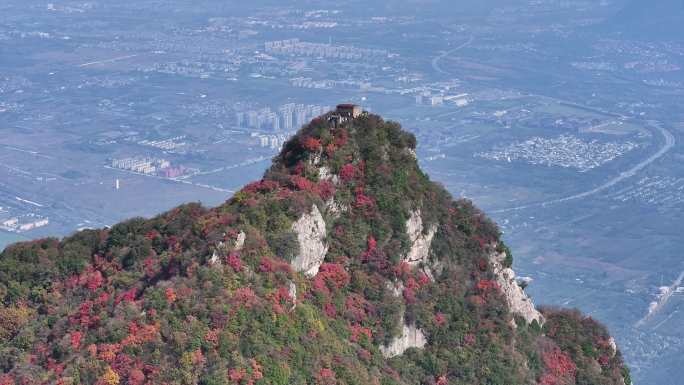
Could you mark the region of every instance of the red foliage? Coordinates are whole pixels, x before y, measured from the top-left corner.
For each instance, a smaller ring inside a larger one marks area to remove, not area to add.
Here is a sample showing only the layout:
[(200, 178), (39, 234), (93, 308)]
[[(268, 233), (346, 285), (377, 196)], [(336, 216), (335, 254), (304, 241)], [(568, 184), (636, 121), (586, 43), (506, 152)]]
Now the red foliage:
[(345, 164), (340, 170), (340, 174), (339, 172), (340, 177), (344, 182), (348, 182), (352, 180), (356, 177), (356, 167), (351, 163), (347, 163), (349, 164)]
[(145, 376), (142, 370), (138, 369), (132, 369), (129, 374), (128, 379), (128, 384), (131, 385), (140, 385), (144, 384), (145, 380)]
[(132, 302), (135, 301), (137, 294), (137, 288), (132, 288), (127, 291), (118, 295), (115, 301), (115, 304), (119, 304), (122, 301), (128, 302)]
[(170, 304), (176, 301), (177, 297), (175, 292), (174, 289), (169, 287), (165, 291), (165, 296), (168, 303)]
[(407, 304), (412, 304), (416, 303), (416, 298), (414, 289), (410, 287), (405, 287), (402, 292), (403, 296)]
[(443, 313), (439, 312), (435, 314), (433, 320), (436, 326), (441, 327), (445, 325), (446, 323), (446, 317)]
[(473, 235), (473, 239), (477, 241), (481, 249), (484, 249), (490, 242), (478, 235)]
[(476, 287), (480, 290), (485, 292), (491, 290), (498, 290), (500, 287), (498, 283), (494, 281), (490, 280), (483, 279), (478, 282)]
[(214, 346), (217, 346), (219, 341), (219, 336), (220, 330), (216, 329), (211, 329), (206, 333), (205, 337), (205, 341)]
[(324, 306), (324, 313), (330, 318), (336, 318), (337, 314), (337, 310), (336, 306), (332, 303), (326, 303)]
[(345, 300), (345, 314), (347, 318), (352, 320), (356, 322), (362, 322), (366, 320), (369, 314), (372, 310), (371, 305), (364, 297), (360, 295), (355, 293), (351, 293)]
[(234, 368), (230, 369), (228, 374), (228, 378), (232, 383), (240, 385), (254, 385), (255, 382), (263, 378), (262, 367), (256, 360), (250, 358), (251, 374), (247, 372), (246, 368)]
[(426, 274), (423, 272), (419, 272), (418, 275), (418, 285), (421, 287), (426, 285), (430, 283), (431, 281), (427, 274)]
[(283, 272), (287, 273), (291, 271), (291, 267), (288, 263), (281, 259), (277, 258), (271, 258), (266, 256), (262, 256), (260, 260), (260, 264), (258, 270), (263, 273), (278, 272)]
[(96, 270), (87, 275), (86, 287), (90, 290), (93, 291), (99, 288), (103, 284), (104, 280), (102, 275), (100, 271)]
[(476, 341), (476, 337), (475, 335), (471, 333), (468, 333), (464, 336), (463, 341), (464, 345), (468, 346), (472, 346)]
[(252, 380), (258, 380), (263, 378), (262, 367), (255, 359), (250, 359), (250, 363), (252, 370)]
[(374, 251), (377, 247), (377, 242), (372, 235), (370, 236), (369, 237), (367, 243), (367, 251)]
[(320, 150), (321, 148), (321, 141), (320, 139), (309, 136), (305, 137), (302, 141), (302, 145), (307, 151), (312, 152), (316, 152)]
[(246, 370), (243, 368), (233, 368), (229, 370), (229, 372), (228, 377), (230, 381), (236, 384), (240, 384), (242, 380), (246, 377)]
[(335, 193), (335, 188), (333, 183), (327, 180), (324, 180), (319, 182), (317, 188), (319, 195), (323, 200), (327, 200), (333, 197)]
[(152, 277), (156, 275), (158, 273), (159, 269), (158, 265), (157, 260), (151, 257), (147, 257), (143, 262), (145, 273), (148, 277)]
[(349, 284), (350, 280), (349, 275), (345, 269), (341, 264), (335, 263), (325, 263), (320, 266), (319, 271), (314, 280), (321, 280), (327, 284), (327, 286), (333, 289), (339, 289)]
[(101, 344), (97, 346), (98, 359), (112, 363), (115, 359), (117, 354), (122, 351), (122, 346), (119, 344)]
[(317, 376), (316, 383), (320, 385), (333, 385), (337, 383), (334, 371), (328, 368), (321, 368)]
[(247, 287), (243, 287), (236, 289), (236, 290), (233, 296), (233, 302), (240, 305), (244, 305), (245, 307), (250, 308), (255, 305), (257, 300), (254, 292), (251, 288)]
[(375, 203), (373, 199), (365, 194), (363, 187), (357, 187), (355, 191), (355, 200), (354, 207), (361, 209), (368, 210), (374, 207)]
[(375, 239), (370, 235), (367, 242), (367, 249), (361, 256), (361, 261), (369, 264), (374, 266), (378, 269), (384, 271), (389, 268), (389, 261), (384, 255), (377, 247), (377, 243)]
[(438, 385), (448, 385), (448, 380), (446, 376), (444, 375), (437, 377), (435, 384)]
[(58, 363), (55, 359), (51, 358), (48, 358), (47, 367), (48, 370), (52, 371), (57, 375), (59, 376), (63, 372), (65, 367), (65, 363)]
[(324, 279), (320, 279), (316, 278), (313, 281), (312, 285), (313, 287), (313, 291), (317, 294), (321, 295), (326, 296), (330, 295), (330, 289), (328, 288)]
[(392, 269), (396, 277), (403, 280), (406, 277), (410, 275), (411, 271), (411, 267), (406, 261), (402, 261)]
[(317, 186), (313, 182), (306, 178), (302, 176), (298, 175), (290, 175), (290, 181), (291, 185), (298, 190), (312, 192), (317, 193)]
[(363, 335), (367, 337), (370, 342), (372, 338), (372, 332), (369, 328), (356, 324), (350, 326), (351, 333), (350, 340), (352, 342), (358, 342), (360, 337)]
[(305, 164), (301, 161), (299, 161), (295, 166), (292, 172), (295, 175), (300, 175), (304, 172), (305, 166)]
[(241, 190), (248, 193), (253, 193), (260, 192), (264, 193), (271, 192), (277, 190), (279, 186), (278, 182), (271, 180), (266, 180), (262, 179), (262, 180), (250, 183)]
[(141, 325), (134, 321), (129, 323), (129, 335), (121, 341), (121, 346), (136, 346), (148, 342), (155, 341), (159, 336), (159, 332), (160, 326), (158, 323), (152, 324), (145, 324)]
[(274, 271), (273, 262), (270, 258), (266, 257), (262, 257), (260, 261), (260, 264), (258, 270), (263, 273), (269, 273)]
[(100, 306), (104, 305), (108, 302), (110, 298), (110, 294), (106, 292), (102, 292), (97, 298), (95, 301), (95, 304)]
[(75, 331), (70, 333), (70, 339), (71, 345), (74, 350), (78, 350), (80, 347), (82, 337), (82, 333), (79, 331)]
[(542, 385), (560, 385), (568, 383), (574, 383), (576, 369), (576, 365), (567, 353), (562, 352), (556, 345), (554, 347), (542, 353), (542, 359), (546, 367), (546, 371), (540, 378), (539, 383)]
[(271, 298), (274, 311), (279, 314), (284, 313), (284, 306), (291, 304), (295, 301), (290, 294), (288, 287), (281, 286)]
[(242, 269), (242, 262), (238, 254), (234, 252), (231, 252), (226, 258), (226, 263), (236, 272), (240, 272)]

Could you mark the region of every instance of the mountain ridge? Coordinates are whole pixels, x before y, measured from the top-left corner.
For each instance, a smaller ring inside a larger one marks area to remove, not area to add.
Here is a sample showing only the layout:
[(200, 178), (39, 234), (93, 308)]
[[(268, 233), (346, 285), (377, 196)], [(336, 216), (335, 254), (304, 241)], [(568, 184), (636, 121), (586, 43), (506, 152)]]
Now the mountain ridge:
[(0, 364), (4, 370), (0, 384), (38, 383), (53, 384), (352, 384), (630, 384), (628, 370), (605, 327), (576, 311), (547, 308), (537, 310), (515, 280), (510, 250), (502, 243), (497, 226), (467, 200), (453, 200), (450, 194), (421, 171), (415, 158), (416, 138), (397, 123), (345, 107), (315, 119), (289, 140), (262, 179), (245, 186), (224, 204), (210, 210), (190, 203), (150, 219), (135, 218), (106, 229), (82, 231), (61, 241), (49, 239), (12, 245), (0, 255), (0, 320)]

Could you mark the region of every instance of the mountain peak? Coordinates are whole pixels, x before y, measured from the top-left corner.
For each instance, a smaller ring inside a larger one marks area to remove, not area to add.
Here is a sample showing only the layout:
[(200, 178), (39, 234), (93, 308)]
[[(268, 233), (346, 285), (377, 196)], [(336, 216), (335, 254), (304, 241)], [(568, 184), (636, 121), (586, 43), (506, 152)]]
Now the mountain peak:
[(3, 297), (1, 336), (4, 374), (1, 383), (122, 384), (485, 384), (624, 384), (630, 382), (620, 354), (604, 327), (577, 312), (546, 308), (537, 310), (514, 278), (511, 253), (500, 238), (499, 228), (469, 201), (456, 199), (419, 169), (415, 156), (416, 139), (399, 125), (350, 105), (340, 105), (337, 110), (313, 120), (288, 141), (262, 179), (244, 187), (224, 204), (211, 210), (190, 203), (151, 219), (133, 219), (107, 229), (83, 231), (61, 241), (45, 240), (9, 246), (0, 257), (0, 293)]

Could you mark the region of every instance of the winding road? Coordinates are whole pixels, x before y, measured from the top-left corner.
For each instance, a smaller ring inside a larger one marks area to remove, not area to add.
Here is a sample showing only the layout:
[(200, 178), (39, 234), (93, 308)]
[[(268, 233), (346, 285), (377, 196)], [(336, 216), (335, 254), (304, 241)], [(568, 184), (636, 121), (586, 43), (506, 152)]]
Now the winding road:
[(676, 142), (674, 135), (669, 131), (663, 127), (660, 123), (652, 122), (651, 125), (658, 130), (664, 139), (664, 144), (656, 153), (615, 177), (609, 180), (603, 184), (590, 190), (565, 197), (552, 200), (498, 210), (491, 210), (492, 213), (502, 213), (527, 209), (537, 207), (544, 207), (550, 205), (588, 197), (604, 191), (625, 180), (632, 177), (649, 165), (666, 154), (675, 146)]
[(466, 42), (462, 44), (435, 57), (432, 61), (432, 66), (434, 70), (442, 74), (449, 74), (449, 72), (442, 69), (439, 64), (441, 60), (457, 51), (462, 49), (470, 45), (474, 41), (474, 37), (471, 36)]

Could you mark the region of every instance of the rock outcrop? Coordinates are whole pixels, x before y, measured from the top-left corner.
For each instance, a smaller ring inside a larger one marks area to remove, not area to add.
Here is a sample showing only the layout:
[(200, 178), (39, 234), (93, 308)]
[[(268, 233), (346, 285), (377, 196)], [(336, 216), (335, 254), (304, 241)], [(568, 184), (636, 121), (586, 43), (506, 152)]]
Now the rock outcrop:
[(320, 265), (322, 264), (329, 246), (325, 243), (326, 237), (326, 225), (322, 215), (316, 205), (313, 205), (310, 213), (302, 215), (292, 226), (292, 230), (296, 233), (299, 245), (299, 253), (291, 263), (293, 270), (303, 273), (309, 277), (315, 276), (318, 272)]
[(425, 234), (420, 210), (416, 210), (411, 212), (410, 218), (407, 220), (406, 227), (409, 238), (411, 242), (411, 247), (404, 260), (412, 266), (415, 266), (421, 263), (421, 262), (427, 264), (428, 260), (431, 243), (437, 229), (435, 225), (431, 226)]
[[(226, 253), (228, 248), (224, 242), (219, 242), (214, 250), (212, 255), (209, 260), (210, 265), (221, 265), (221, 261), (220, 256), (221, 253)], [(244, 247), (244, 243), (246, 238), (246, 234), (242, 231), (240, 231), (237, 236), (234, 244), (233, 251), (240, 251)]]
[(517, 283), (515, 273), (511, 268), (507, 268), (502, 265), (506, 255), (505, 253), (495, 253), (491, 255), (490, 260), (496, 276), (496, 280), (499, 285), (512, 313), (520, 315), (529, 323), (535, 320), (541, 324), (544, 320), (542, 315), (535, 307), (531, 299)]
[(425, 234), (421, 213), (419, 209), (411, 212), (410, 216), (406, 224), (407, 233), (411, 243), (410, 249), (403, 260), (413, 267), (421, 265), (424, 273), (432, 280), (434, 280), (433, 270), (440, 270), (439, 266), (431, 266), (429, 262), (429, 253), (432, 240), (437, 230), (437, 225), (432, 225)]
[(380, 346), (380, 350), (383, 355), (388, 358), (400, 355), (410, 348), (423, 348), (427, 343), (427, 339), (422, 330), (413, 325), (406, 325), (403, 315), (401, 321), (402, 327), (402, 332), (401, 336), (393, 338), (389, 345), (384, 346)]
[(339, 183), (339, 178), (337, 175), (333, 174), (329, 168), (325, 166), (321, 166), (320, 168), (319, 166), (319, 180), (331, 181), (332, 183), (337, 184)]

